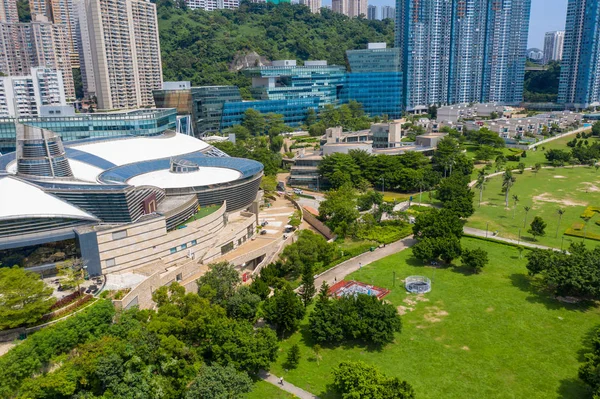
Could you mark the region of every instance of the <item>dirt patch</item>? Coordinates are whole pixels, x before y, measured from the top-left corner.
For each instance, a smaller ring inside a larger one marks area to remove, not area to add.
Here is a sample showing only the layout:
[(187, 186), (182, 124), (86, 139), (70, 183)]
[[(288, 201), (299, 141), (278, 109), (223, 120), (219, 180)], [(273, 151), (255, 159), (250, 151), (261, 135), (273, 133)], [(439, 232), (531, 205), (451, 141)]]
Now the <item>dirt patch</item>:
[(488, 307), (487, 309), (486, 307), (486, 312), (493, 312), (495, 309), (492, 307)]
[(428, 307), (426, 308), (427, 312), (424, 316), (424, 319), (429, 322), (434, 323), (440, 322), (444, 319), (443, 318), (448, 316), (450, 314), (436, 306), (431, 306), (433, 307)]
[(462, 347), (461, 348), (461, 349), (466, 351), (470, 351), (470, 348), (468, 346), (464, 346)]
[(424, 329), (428, 327), (421, 325), (417, 325), (416, 328), (419, 329)]
[(443, 340), (443, 338), (441, 337), (436, 337), (435, 340), (438, 341), (438, 342)]
[(600, 187), (597, 186), (592, 183), (584, 182), (585, 183), (580, 183), (586, 187), (578, 189), (578, 191), (587, 192), (600, 192)]
[(410, 311), (411, 312), (415, 309), (413, 308), (402, 306), (398, 306), (397, 309), (398, 312), (401, 316), (406, 314), (406, 313)]
[(554, 175), (553, 178), (558, 179), (562, 179), (567, 178), (566, 176), (558, 175)]
[(417, 304), (417, 302), (409, 297), (408, 297), (404, 299), (403, 302), (411, 306), (413, 306)]
[(586, 206), (589, 204), (586, 202), (578, 201), (567, 199), (561, 199), (553, 198), (550, 193), (543, 193), (532, 198), (533, 200), (538, 202), (557, 203), (566, 206)]
[(417, 295), (415, 298), (416, 301), (421, 302), (429, 302), (429, 299), (425, 297), (422, 295)]

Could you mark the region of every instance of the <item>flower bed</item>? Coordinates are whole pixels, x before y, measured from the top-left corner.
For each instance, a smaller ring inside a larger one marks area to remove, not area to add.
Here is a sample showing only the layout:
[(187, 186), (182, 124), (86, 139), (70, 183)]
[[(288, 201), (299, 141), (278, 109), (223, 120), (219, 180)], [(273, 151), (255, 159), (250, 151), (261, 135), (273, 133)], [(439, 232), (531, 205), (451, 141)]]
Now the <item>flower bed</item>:
[(74, 302), (81, 296), (81, 292), (77, 291), (68, 295), (57, 301), (51, 306), (50, 310), (53, 311), (59, 309), (68, 305)]

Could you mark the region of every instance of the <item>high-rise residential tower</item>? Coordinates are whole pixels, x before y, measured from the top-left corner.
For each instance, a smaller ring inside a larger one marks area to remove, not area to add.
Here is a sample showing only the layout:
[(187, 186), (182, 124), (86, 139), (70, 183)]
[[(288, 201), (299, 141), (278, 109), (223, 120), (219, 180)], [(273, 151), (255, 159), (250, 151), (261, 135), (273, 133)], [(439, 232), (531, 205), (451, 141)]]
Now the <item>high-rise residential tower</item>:
[(305, 5), (310, 8), (311, 12), (314, 13), (319, 13), (322, 6), (322, 1), (320, 0), (300, 0), (299, 3)]
[(482, 102), (491, 101), (509, 103), (519, 103), (522, 99), (526, 48), (531, 0), (397, 0), (396, 32), (395, 45), (401, 49), (404, 78), (404, 91), (407, 110), (422, 110), (433, 104), (447, 104), (465, 102)]
[(347, 0), (348, 7), (348, 11), (346, 15), (350, 17), (356, 17), (361, 16), (367, 17), (368, 11), (368, 0)]
[(0, 0), (0, 23), (3, 22), (15, 23), (19, 22), (18, 15), (17, 4), (17, 0)]
[(377, 6), (373, 5), (368, 5), (367, 15), (367, 19), (371, 20), (375, 20), (378, 19), (377, 16)]
[(24, 76), (29, 74), (32, 67), (43, 67), (61, 71), (67, 99), (71, 100), (75, 99), (75, 93), (69, 47), (70, 40), (65, 26), (51, 23), (44, 16), (38, 15), (35, 21), (28, 23), (0, 23), (0, 71), (10, 76)]
[(206, 11), (211, 11), (219, 9), (234, 9), (239, 7), (239, 0), (186, 0), (186, 5), (191, 9), (202, 9)]
[(341, 14), (348, 15), (348, 5), (349, 0), (332, 0), (331, 8), (333, 12), (339, 13)]
[(85, 18), (80, 18), (80, 50), (82, 66), (86, 71), (83, 83), (87, 92), (91, 92), (89, 83), (92, 73), (98, 108), (103, 109), (123, 109), (154, 106), (152, 90), (162, 88), (162, 70), (156, 8), (153, 3), (143, 0), (81, 0), (83, 4), (78, 4), (79, 12), (85, 14)]
[(382, 6), (381, 9), (381, 18), (382, 20), (387, 19), (395, 19), (395, 8), (390, 6)]
[(596, 0), (569, 0), (567, 10), (564, 44), (558, 98), (559, 103), (573, 106), (577, 108), (585, 108), (600, 104), (600, 64), (599, 60), (600, 54), (600, 26), (598, 22), (600, 15), (600, 3)]
[(543, 50), (544, 54), (543, 63), (546, 64), (552, 61), (561, 61), (562, 59), (565, 31), (553, 31), (545, 33), (544, 48)]

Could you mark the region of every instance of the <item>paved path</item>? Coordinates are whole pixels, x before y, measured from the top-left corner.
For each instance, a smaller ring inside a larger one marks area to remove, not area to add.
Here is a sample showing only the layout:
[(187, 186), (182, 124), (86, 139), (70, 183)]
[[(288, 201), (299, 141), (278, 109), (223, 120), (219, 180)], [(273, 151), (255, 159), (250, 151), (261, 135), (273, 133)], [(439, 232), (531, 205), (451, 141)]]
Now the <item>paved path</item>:
[(477, 229), (468, 227), (464, 227), (463, 231), (466, 234), (481, 237), (486, 237), (493, 240), (504, 242), (512, 244), (519, 245), (526, 247), (544, 249), (551, 249), (556, 251), (560, 251), (560, 249), (540, 245), (532, 243), (525, 241), (520, 241), (513, 239), (506, 238), (498, 236), (493, 236), (491, 232), (487, 232), (484, 230)]
[(365, 266), (373, 262), (401, 251), (415, 244), (417, 242), (411, 236), (406, 238), (376, 249), (372, 252), (367, 252), (341, 263), (317, 276), (315, 279), (315, 286), (318, 291), (324, 280), (331, 286), (337, 281), (341, 281), (349, 274), (360, 269), (360, 265)]
[(271, 374), (263, 370), (261, 370), (258, 375), (261, 379), (276, 386), (281, 389), (290, 393), (301, 399), (319, 399), (318, 396), (304, 390), (295, 386), (284, 380), (283, 385), (279, 384), (279, 377)]
[(551, 137), (549, 138), (533, 144), (529, 146), (529, 149), (536, 147), (561, 138), (579, 133), (591, 130), (592, 129), (591, 125), (586, 127), (582, 127), (575, 130), (571, 131)]

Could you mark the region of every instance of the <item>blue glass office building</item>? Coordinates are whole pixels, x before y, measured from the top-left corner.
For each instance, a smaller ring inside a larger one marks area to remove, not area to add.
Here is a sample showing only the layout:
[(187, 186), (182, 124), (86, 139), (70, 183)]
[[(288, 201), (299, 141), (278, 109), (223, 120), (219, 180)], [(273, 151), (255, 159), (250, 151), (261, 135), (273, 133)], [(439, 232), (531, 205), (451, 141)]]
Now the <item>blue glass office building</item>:
[(256, 101), (234, 102), (224, 103), (223, 108), (221, 122), (221, 129), (225, 129), (242, 123), (245, 111), (249, 109), (254, 109), (264, 114), (269, 113), (274, 113), (283, 115), (285, 124), (292, 126), (297, 126), (303, 124), (307, 116), (307, 112), (309, 108), (318, 110), (320, 99), (317, 97), (309, 97), (307, 98), (302, 98), (286, 100), (266, 100)]
[[(131, 111), (108, 113), (98, 113), (76, 114), (69, 116), (45, 116), (21, 118), (19, 122), (26, 125), (34, 126), (50, 130), (58, 134), (64, 142), (69, 141), (102, 137), (113, 137), (126, 135), (147, 136), (161, 135), (165, 130), (176, 130), (177, 113), (175, 109), (142, 109)], [(0, 153), (4, 153), (14, 151), (16, 134), (15, 119), (11, 118), (0, 118)]]

